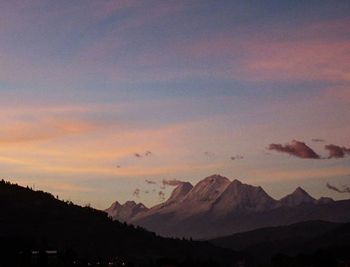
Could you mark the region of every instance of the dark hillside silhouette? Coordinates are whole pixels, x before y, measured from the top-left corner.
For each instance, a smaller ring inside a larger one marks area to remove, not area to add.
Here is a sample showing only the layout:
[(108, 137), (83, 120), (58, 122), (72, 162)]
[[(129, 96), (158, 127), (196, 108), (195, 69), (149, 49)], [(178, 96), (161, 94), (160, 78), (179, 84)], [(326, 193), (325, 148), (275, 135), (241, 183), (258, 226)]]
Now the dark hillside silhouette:
[[(208, 243), (186, 240), (163, 238), (141, 228), (114, 221), (108, 217), (106, 213), (89, 207), (82, 207), (69, 202), (59, 200), (49, 193), (38, 191), (1, 181), (0, 186), (0, 231), (1, 251), (0, 266), (47, 266), (48, 262), (52, 265), (62, 264), (58, 266), (75, 266), (79, 263), (82, 267), (92, 263), (134, 264), (144, 266), (170, 266), (162, 263), (162, 261), (178, 264), (173, 266), (185, 266), (186, 261), (191, 263), (195, 266), (215, 266), (215, 262), (229, 266), (235, 266), (235, 262), (241, 257), (239, 254), (226, 249), (217, 248)], [(57, 251), (57, 256), (47, 255), (46, 251)], [(38, 258), (34, 265), (33, 258)]]
[(234, 234), (230, 236), (215, 239), (211, 241), (215, 245), (236, 250), (243, 251), (259, 263), (263, 262), (267, 263), (271, 261), (272, 266), (343, 266), (342, 263), (350, 263), (350, 223), (334, 223), (322, 221), (309, 221), (285, 226), (263, 228), (247, 232)]

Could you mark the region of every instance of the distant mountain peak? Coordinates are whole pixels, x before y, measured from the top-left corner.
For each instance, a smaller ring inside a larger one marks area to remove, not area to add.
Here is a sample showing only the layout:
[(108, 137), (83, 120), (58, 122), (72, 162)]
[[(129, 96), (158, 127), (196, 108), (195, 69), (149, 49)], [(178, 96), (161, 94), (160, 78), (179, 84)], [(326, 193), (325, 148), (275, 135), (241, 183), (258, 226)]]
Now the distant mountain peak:
[(126, 201), (124, 204), (124, 206), (136, 206), (137, 205), (135, 201)]
[(305, 191), (302, 187), (298, 186), (294, 191), (292, 194), (293, 195), (301, 196), (305, 197), (309, 199), (313, 199), (313, 200), (315, 199), (311, 197), (310, 194)]
[(113, 203), (112, 204), (109, 209), (113, 209), (121, 206), (121, 204), (117, 201), (116, 201)]
[(227, 177), (222, 176), (218, 174), (214, 174), (212, 175), (207, 177), (200, 181), (199, 183), (220, 183), (230, 181)]
[(196, 184), (186, 197), (187, 200), (191, 201), (195, 200), (199, 201), (210, 202), (216, 199), (226, 188), (230, 183), (229, 179), (223, 176), (216, 174), (215, 174), (205, 178)]
[(236, 179), (229, 184), (225, 190), (217, 200), (214, 205), (213, 211), (219, 214), (227, 214), (233, 212), (238, 209), (243, 209), (247, 211), (261, 211), (270, 209), (276, 205), (276, 201), (272, 198), (259, 186), (254, 186), (242, 183), (242, 182)]
[(334, 199), (333, 199), (329, 197), (321, 197), (317, 200), (317, 204), (328, 204), (334, 202)]
[(304, 203), (315, 203), (316, 201), (316, 199), (315, 199), (306, 192), (303, 188), (299, 186), (290, 194), (280, 199), (280, 203), (282, 203), (282, 205), (291, 206), (297, 206)]
[(134, 201), (127, 201), (122, 205), (117, 201), (116, 200), (109, 208), (104, 211), (108, 213), (108, 215), (114, 219), (124, 221), (128, 221), (139, 213), (147, 211), (148, 209), (146, 206), (141, 203), (137, 203)]
[(294, 191), (294, 193), (297, 193), (308, 194), (302, 187), (298, 186)]
[(240, 180), (236, 179), (234, 179), (231, 183), (232, 184), (237, 185), (240, 186), (238, 185), (243, 185), (243, 184)]

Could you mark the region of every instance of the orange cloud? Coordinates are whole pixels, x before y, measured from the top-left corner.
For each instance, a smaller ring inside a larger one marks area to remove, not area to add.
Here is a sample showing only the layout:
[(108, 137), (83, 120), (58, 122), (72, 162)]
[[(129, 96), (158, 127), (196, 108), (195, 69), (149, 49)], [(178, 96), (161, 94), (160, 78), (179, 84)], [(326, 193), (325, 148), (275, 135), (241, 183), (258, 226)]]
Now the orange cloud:
[(75, 120), (66, 120), (45, 119), (41, 120), (29, 122), (23, 121), (16, 121), (8, 125), (4, 125), (0, 130), (0, 143), (5, 144), (17, 143), (24, 142), (41, 141), (60, 137), (68, 135), (85, 133), (93, 130), (97, 127), (94, 124), (87, 122)]

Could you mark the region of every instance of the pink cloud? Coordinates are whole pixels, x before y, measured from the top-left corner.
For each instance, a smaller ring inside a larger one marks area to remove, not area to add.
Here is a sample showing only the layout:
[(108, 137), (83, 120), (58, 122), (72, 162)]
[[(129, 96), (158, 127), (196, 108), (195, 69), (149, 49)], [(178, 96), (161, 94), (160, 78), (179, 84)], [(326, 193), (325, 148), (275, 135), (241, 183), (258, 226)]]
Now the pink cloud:
[(343, 158), (347, 155), (350, 155), (350, 148), (337, 146), (337, 145), (330, 144), (325, 146), (325, 149), (329, 151), (329, 155), (328, 158)]
[[(350, 42), (343, 37), (347, 32), (350, 25), (350, 20), (339, 21), (319, 22), (305, 26), (305, 28), (296, 30), (278, 29), (277, 33), (273, 31), (264, 36), (260, 36), (257, 34), (251, 36), (229, 37), (222, 35), (213, 36), (212, 38), (204, 39), (191, 40), (186, 43), (177, 44), (177, 51), (181, 54), (198, 61), (209, 62), (214, 74), (243, 80), (258, 81), (315, 81), (341, 81), (350, 82), (350, 70), (348, 62), (348, 55), (350, 52)], [(282, 38), (278, 33), (282, 31), (286, 31), (286, 37)]]
[(293, 156), (305, 159), (320, 159), (320, 156), (314, 151), (304, 143), (296, 140), (293, 140), (291, 143), (283, 145), (281, 144), (270, 144), (268, 148), (270, 150), (274, 150), (278, 152), (286, 153)]

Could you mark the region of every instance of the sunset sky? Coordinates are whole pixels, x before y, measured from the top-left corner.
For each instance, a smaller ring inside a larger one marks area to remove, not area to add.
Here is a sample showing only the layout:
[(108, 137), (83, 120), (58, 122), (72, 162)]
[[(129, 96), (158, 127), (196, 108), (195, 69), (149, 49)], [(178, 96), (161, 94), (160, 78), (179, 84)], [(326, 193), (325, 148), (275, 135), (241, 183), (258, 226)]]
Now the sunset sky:
[(98, 208), (105, 208), (115, 200), (122, 202), (132, 199), (150, 206), (160, 202), (174, 187), (161, 185), (163, 179), (196, 182), (207, 176), (216, 173), (251, 184), (260, 185), (273, 197), (278, 198), (292, 191), (300, 185), (315, 197), (330, 196), (336, 199), (349, 198), (350, 193), (339, 193), (326, 187), (327, 182), (341, 188), (350, 183), (350, 1), (212, 1), (66, 0), (54, 1), (48, 0), (8, 1), (0, 0), (0, 171), (3, 179), (44, 190), (81, 204), (89, 203)]

